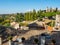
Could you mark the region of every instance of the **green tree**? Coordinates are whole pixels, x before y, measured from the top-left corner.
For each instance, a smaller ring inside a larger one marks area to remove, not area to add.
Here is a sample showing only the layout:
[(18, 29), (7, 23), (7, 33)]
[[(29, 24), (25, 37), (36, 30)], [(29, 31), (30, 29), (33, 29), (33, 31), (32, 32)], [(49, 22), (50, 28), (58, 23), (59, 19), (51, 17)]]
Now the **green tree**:
[(26, 12), (24, 16), (25, 20), (28, 21), (29, 19), (29, 12)]
[(0, 22), (1, 24), (4, 20), (1, 16), (0, 18)]
[(37, 18), (36, 10), (34, 8), (33, 10), (33, 20), (36, 20)]
[(42, 14), (43, 13), (40, 9), (37, 13), (37, 18), (39, 18), (39, 20), (43, 17)]
[(24, 16), (23, 13), (17, 13), (16, 18), (16, 22), (22, 22), (24, 20)]
[(43, 13), (43, 17), (44, 16), (48, 17), (53, 16), (57, 14), (54, 12), (45, 12), (47, 13)]

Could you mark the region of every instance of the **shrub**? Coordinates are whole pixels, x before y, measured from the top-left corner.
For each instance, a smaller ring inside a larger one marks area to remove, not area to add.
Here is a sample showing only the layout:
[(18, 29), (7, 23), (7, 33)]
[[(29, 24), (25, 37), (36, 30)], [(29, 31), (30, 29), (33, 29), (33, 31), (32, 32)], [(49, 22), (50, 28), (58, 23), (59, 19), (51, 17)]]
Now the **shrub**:
[(34, 40), (35, 43), (38, 43), (38, 39), (36, 37)]

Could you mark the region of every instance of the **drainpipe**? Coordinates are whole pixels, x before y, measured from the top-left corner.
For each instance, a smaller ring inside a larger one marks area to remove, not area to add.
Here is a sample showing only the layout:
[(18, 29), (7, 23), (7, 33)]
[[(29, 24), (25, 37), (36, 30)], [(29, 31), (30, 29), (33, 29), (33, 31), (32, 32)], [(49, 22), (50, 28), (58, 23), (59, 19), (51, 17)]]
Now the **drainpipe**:
[(41, 45), (45, 45), (45, 36), (41, 36)]
[(2, 45), (2, 39), (0, 35), (0, 45)]
[(9, 45), (11, 45), (11, 40), (9, 40)]

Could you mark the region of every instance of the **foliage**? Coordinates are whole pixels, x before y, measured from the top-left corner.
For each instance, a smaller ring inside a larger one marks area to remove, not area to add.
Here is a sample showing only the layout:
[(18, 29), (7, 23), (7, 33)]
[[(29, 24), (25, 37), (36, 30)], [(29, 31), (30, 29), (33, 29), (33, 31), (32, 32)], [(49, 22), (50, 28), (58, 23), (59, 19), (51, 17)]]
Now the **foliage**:
[(29, 24), (25, 23), (20, 23), (21, 26), (27, 26)]
[(5, 23), (4, 26), (10, 26), (10, 23)]
[(24, 15), (21, 13), (17, 13), (16, 18), (16, 22), (22, 22), (24, 19)]
[(45, 12), (47, 13), (43, 13), (42, 15), (48, 17), (56, 15), (56, 13), (54, 12)]
[(0, 23), (4, 21), (4, 20), (1, 16), (0, 19)]
[(38, 43), (38, 39), (36, 37), (34, 40), (35, 43)]
[[(42, 18), (47, 17), (51, 17), (57, 15), (55, 14), (60, 14), (59, 10), (58, 12), (56, 7), (56, 10), (52, 12), (47, 12), (44, 10), (40, 10), (36, 11), (34, 8), (33, 11), (31, 11), (23, 13), (11, 14), (5, 14), (0, 16), (0, 25), (2, 25), (9, 26), (10, 22), (15, 21), (19, 23), (23, 21), (31, 21), (38, 20), (36, 19), (42, 20)], [(22, 25), (28, 25), (26, 23), (24, 24), (19, 24)]]
[(55, 23), (55, 21), (51, 21), (48, 25), (54, 27)]
[(9, 35), (8, 40), (12, 40), (12, 36), (10, 36)]

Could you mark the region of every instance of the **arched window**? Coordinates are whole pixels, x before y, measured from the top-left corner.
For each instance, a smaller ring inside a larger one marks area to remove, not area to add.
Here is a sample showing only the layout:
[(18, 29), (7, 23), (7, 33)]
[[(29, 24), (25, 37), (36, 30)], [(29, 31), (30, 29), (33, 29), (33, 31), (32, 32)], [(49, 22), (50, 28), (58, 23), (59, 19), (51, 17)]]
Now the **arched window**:
[(23, 43), (25, 40), (25, 38), (24, 37), (21, 38), (22, 40)]

